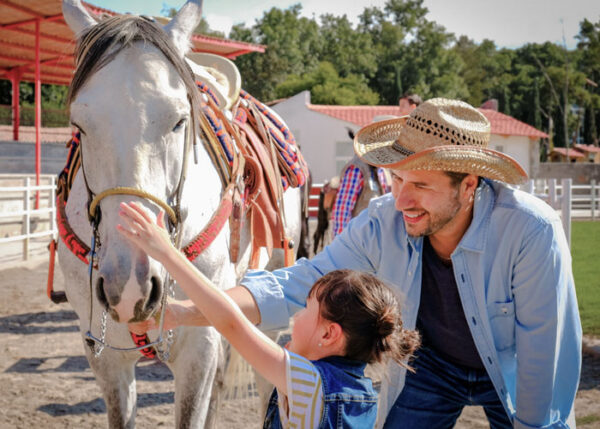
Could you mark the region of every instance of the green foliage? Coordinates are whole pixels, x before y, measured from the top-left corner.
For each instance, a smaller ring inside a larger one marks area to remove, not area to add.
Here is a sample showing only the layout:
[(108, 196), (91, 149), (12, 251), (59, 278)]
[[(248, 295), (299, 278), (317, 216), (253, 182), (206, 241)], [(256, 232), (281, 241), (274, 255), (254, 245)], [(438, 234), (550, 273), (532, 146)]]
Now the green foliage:
[(597, 238), (600, 237), (600, 222), (572, 222), (572, 263), (582, 326), (584, 334), (598, 336), (600, 336), (600, 266), (597, 261), (600, 260), (600, 248), (597, 244)]
[(264, 100), (271, 100), (276, 98), (276, 87), (283, 82), (291, 75), (301, 75), (316, 68), (323, 41), (319, 36), (319, 29), (317, 24), (314, 20), (300, 17), (301, 7), (298, 3), (286, 10), (273, 8), (265, 13), (250, 30), (241, 25), (233, 26), (229, 38), (261, 44), (267, 46), (264, 54), (249, 54), (238, 57), (235, 61), (241, 73), (244, 88), (258, 98)]
[(311, 90), (311, 102), (318, 104), (351, 105), (374, 105), (378, 103), (379, 99), (378, 94), (371, 90), (360, 75), (350, 74), (345, 77), (341, 77), (331, 63), (327, 62), (321, 62), (316, 70), (307, 73), (301, 76), (295, 75), (290, 75), (286, 81), (276, 87), (276, 91), (277, 97), (282, 98), (291, 96), (305, 90)]

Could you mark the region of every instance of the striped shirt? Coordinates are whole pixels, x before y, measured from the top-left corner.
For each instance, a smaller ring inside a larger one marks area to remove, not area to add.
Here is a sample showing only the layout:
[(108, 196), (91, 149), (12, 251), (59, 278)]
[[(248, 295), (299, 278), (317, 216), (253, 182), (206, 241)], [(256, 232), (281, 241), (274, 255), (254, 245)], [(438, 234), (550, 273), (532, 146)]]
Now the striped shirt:
[(318, 428), (320, 423), (324, 405), (323, 396), (322, 382), (320, 374), (317, 368), (307, 359), (285, 349), (286, 355), (286, 376), (288, 395), (286, 396), (278, 391), (279, 409), (282, 428), (296, 428), (301, 429)]
[[(348, 167), (341, 181), (332, 210), (332, 229), (333, 237), (341, 233), (351, 219), (353, 210), (357, 202), (364, 185), (364, 178), (360, 169), (357, 166), (353, 165)], [(377, 171), (379, 182), (382, 186), (383, 193), (390, 192), (390, 187), (385, 177), (384, 170), (379, 167)]]

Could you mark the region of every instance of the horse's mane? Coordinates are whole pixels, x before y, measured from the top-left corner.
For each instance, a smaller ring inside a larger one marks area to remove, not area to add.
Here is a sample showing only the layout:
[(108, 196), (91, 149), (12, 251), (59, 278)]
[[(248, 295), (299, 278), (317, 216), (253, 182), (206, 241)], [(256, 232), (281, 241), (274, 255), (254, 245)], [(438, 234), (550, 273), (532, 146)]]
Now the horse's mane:
[(144, 17), (124, 15), (107, 18), (86, 30), (79, 38), (75, 53), (76, 63), (76, 69), (69, 90), (67, 100), (68, 106), (74, 100), (79, 91), (90, 77), (100, 69), (112, 61), (122, 50), (131, 46), (137, 42), (149, 43), (161, 51), (166, 58), (175, 68), (185, 84), (191, 108), (191, 117), (192, 125), (195, 129), (195, 120), (200, 104), (198, 92), (191, 69), (174, 45), (165, 31), (157, 24)]

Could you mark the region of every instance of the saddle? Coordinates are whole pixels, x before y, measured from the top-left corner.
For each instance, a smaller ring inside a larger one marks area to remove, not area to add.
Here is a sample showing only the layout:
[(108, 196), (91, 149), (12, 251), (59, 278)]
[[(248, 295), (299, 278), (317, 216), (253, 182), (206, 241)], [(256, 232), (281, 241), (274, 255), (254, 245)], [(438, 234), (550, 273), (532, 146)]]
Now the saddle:
[[(273, 248), (283, 248), (287, 265), (293, 264), (292, 251), (294, 245), (285, 235), (283, 193), (289, 186), (296, 187), (304, 185), (309, 174), (307, 166), (290, 131), (274, 113), (241, 88), (241, 77), (234, 63), (221, 56), (204, 53), (188, 53), (188, 63), (196, 76), (200, 91), (205, 94), (202, 111), (207, 121), (200, 121), (202, 130), (209, 141), (219, 140), (220, 160), (226, 160), (231, 169), (238, 150), (244, 161), (243, 189), (236, 189), (233, 198), (233, 209), (230, 221), (231, 234), (230, 247), (230, 260), (238, 262), (240, 234), (244, 222), (248, 219), (251, 226), (252, 245), (251, 268), (257, 268), (260, 248), (265, 247), (270, 257)], [(228, 173), (219, 160), (213, 160), (223, 178)], [(230, 109), (234, 121), (229, 121), (222, 112)]]
[(216, 97), (211, 97), (208, 88), (200, 87), (208, 95), (202, 107), (203, 114), (207, 117), (212, 129), (203, 130), (206, 134), (214, 132), (215, 137), (220, 141), (224, 159), (231, 160), (237, 148), (244, 160), (243, 191), (236, 189), (230, 221), (231, 234), (230, 247), (230, 260), (236, 263), (239, 257), (240, 233), (245, 220), (249, 220), (252, 240), (252, 250), (250, 268), (258, 267), (260, 247), (265, 247), (270, 257), (273, 248), (284, 249), (285, 265), (293, 264), (293, 243), (285, 233), (283, 193), (288, 187), (302, 186), (308, 176), (308, 168), (290, 132), (277, 117), (256, 99), (243, 90), (240, 91), (240, 97), (232, 109), (234, 118), (230, 123), (216, 104)]

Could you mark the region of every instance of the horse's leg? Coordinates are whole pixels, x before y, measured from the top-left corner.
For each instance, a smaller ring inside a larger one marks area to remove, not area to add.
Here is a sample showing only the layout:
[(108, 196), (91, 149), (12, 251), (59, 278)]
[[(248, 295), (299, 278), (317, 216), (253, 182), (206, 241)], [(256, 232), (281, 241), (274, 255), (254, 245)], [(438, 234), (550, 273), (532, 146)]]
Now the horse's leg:
[(107, 410), (108, 424), (109, 428), (135, 428), (136, 404), (135, 364), (137, 359), (128, 354), (113, 351), (109, 349), (105, 349), (97, 359), (86, 344), (85, 348), (88, 361), (95, 375), (96, 380), (102, 391)]
[(176, 340), (171, 349), (174, 359), (168, 363), (175, 377), (176, 428), (207, 428), (214, 424), (216, 420), (214, 412), (218, 406), (219, 389), (213, 385), (217, 377), (218, 368), (222, 360), (221, 339), (219, 334), (212, 328), (190, 328), (186, 327), (179, 329), (176, 333)]

